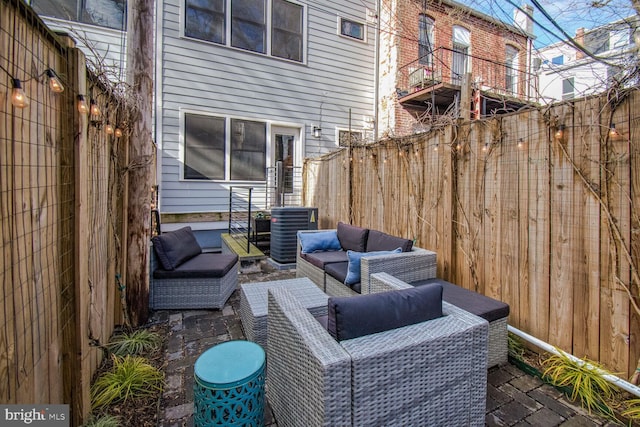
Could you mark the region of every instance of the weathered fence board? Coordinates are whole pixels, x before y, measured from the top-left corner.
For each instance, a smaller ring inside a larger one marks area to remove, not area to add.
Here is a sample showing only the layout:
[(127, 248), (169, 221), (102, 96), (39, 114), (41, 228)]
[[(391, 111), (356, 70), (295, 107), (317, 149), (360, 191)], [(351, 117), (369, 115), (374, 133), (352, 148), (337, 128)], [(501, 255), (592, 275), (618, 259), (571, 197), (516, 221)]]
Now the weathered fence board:
[[(99, 125), (80, 115), (75, 107), (77, 94), (97, 99), (101, 105), (112, 103), (114, 112), (124, 113), (124, 104), (95, 79), (87, 81), (85, 60), (68, 40), (53, 35), (27, 4), (19, 0), (1, 0), (0, 8), (0, 94), (10, 94), (12, 78), (20, 79), (31, 104), (23, 110), (12, 106), (10, 96), (0, 96), (0, 230), (2, 237), (0, 260), (0, 313), (4, 327), (0, 329), (0, 400), (4, 403), (71, 403), (72, 425), (79, 425), (83, 417), (90, 411), (89, 388), (92, 377), (101, 362), (102, 352), (96, 345), (106, 343), (117, 324), (123, 323), (122, 308), (116, 284), (116, 273), (123, 273), (119, 244), (123, 235), (123, 190), (125, 163), (122, 157), (126, 137), (120, 141), (106, 135)], [(45, 75), (47, 68), (53, 68), (63, 80), (65, 91), (61, 93), (50, 92)]]
[[(335, 154), (307, 161), (307, 169), (330, 171), (334, 175), (315, 173), (313, 177), (324, 180), (310, 182), (311, 174), (307, 174), (306, 188), (313, 188), (315, 205), (327, 206), (322, 226), (331, 227), (347, 218), (342, 212), (352, 210), (354, 223), (417, 239), (415, 244), (438, 252), (438, 275), (466, 287), (505, 301), (511, 306), (510, 323), (579, 357), (588, 356), (624, 376), (632, 373), (640, 355), (639, 320), (624, 286), (638, 298), (639, 228), (638, 206), (640, 198), (638, 120), (631, 116), (640, 101), (640, 92), (634, 89), (611, 101), (605, 97), (576, 100), (541, 110), (534, 109), (491, 119), (436, 128), (427, 133), (352, 148), (353, 157), (350, 184), (339, 200), (329, 189), (333, 182), (349, 183), (333, 165), (341, 158)], [(610, 124), (614, 123), (621, 136), (616, 142), (608, 138)], [(556, 134), (562, 124), (564, 128), (561, 136)]]

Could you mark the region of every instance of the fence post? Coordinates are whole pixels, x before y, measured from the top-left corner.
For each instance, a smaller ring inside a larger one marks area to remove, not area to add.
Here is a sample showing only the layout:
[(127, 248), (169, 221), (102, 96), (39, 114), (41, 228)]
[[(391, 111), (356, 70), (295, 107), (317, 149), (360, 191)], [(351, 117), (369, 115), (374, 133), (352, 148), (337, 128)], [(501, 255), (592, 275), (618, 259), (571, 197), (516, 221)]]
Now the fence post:
[(72, 48), (69, 55), (69, 65), (74, 71), (68, 75), (75, 80), (76, 93), (71, 93), (71, 103), (70, 114), (73, 118), (75, 139), (74, 155), (75, 183), (75, 230), (74, 234), (75, 246), (75, 307), (76, 329), (75, 333), (77, 365), (78, 369), (74, 372), (73, 385), (74, 394), (72, 405), (72, 416), (81, 419), (91, 411), (90, 393), (91, 369), (90, 344), (88, 340), (88, 309), (90, 302), (88, 263), (87, 259), (90, 228), (88, 214), (88, 195), (87, 178), (88, 174), (87, 153), (87, 146), (88, 142), (87, 133), (88, 120), (87, 116), (79, 113), (76, 107), (76, 94), (86, 95), (87, 87), (86, 60), (85, 55), (77, 48)]

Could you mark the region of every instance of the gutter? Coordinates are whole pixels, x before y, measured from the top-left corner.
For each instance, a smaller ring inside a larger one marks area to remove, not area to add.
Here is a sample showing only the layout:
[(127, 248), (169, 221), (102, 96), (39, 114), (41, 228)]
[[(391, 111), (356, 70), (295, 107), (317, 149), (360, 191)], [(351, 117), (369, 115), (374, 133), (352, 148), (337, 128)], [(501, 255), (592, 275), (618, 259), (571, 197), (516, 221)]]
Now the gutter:
[(512, 326), (508, 324), (508, 331), (530, 343), (544, 350), (554, 354), (567, 357), (576, 363), (581, 366), (585, 366), (589, 369), (594, 371), (606, 380), (619, 388), (628, 392), (640, 398), (640, 387), (634, 385), (595, 366), (559, 349)]

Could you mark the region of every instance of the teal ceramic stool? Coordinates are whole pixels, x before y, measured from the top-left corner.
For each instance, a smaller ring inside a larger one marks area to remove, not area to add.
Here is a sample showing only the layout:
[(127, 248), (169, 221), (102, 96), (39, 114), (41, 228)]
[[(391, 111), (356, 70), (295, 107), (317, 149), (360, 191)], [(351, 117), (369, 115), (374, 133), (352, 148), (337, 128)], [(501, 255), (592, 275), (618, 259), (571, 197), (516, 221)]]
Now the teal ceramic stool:
[(261, 346), (252, 342), (239, 340), (222, 343), (207, 350), (197, 359), (194, 368), (195, 383), (194, 388), (194, 423), (196, 427), (213, 426), (264, 426), (265, 353)]

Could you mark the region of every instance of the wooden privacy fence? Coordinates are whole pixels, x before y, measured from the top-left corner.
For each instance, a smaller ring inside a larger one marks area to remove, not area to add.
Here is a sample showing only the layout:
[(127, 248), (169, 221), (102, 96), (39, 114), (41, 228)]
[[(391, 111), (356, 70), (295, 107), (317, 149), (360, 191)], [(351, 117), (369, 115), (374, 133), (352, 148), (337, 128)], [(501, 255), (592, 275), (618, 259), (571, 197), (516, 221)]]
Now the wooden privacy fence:
[[(90, 411), (89, 390), (92, 377), (101, 361), (102, 353), (98, 346), (107, 342), (116, 325), (124, 322), (119, 286), (127, 281), (123, 269), (124, 252), (125, 169), (128, 140), (126, 129), (122, 137), (106, 134), (106, 124), (125, 123), (129, 113), (122, 99), (114, 93), (109, 84), (88, 73), (84, 56), (68, 38), (54, 35), (22, 0), (1, 0), (0, 5), (0, 205), (2, 244), (0, 256), (0, 287), (2, 327), (0, 331), (0, 403), (70, 403), (74, 426)], [(11, 92), (14, 78), (20, 79), (30, 104), (22, 110), (11, 105)], [(80, 114), (76, 105), (79, 95), (83, 95), (88, 103), (92, 98), (102, 110), (99, 116)], [(63, 93), (54, 93), (48, 86), (46, 69), (54, 69), (65, 87)]]
[(304, 204), (319, 207), (320, 228), (333, 228), (340, 220), (416, 239), (416, 245), (438, 252), (438, 276), (508, 303), (511, 307), (510, 324), (575, 355), (592, 358), (625, 378), (634, 372), (640, 353), (640, 319), (637, 312), (640, 250), (640, 91), (619, 91), (614, 98), (589, 98), (544, 109), (535, 109), (491, 119), (441, 128), (412, 137), (386, 140), (372, 145), (351, 147), (305, 163)]

